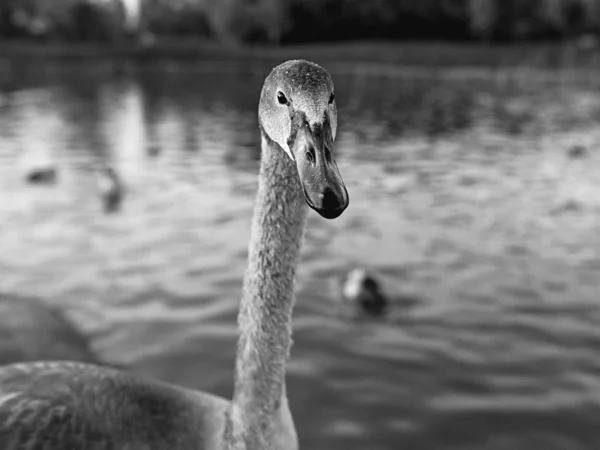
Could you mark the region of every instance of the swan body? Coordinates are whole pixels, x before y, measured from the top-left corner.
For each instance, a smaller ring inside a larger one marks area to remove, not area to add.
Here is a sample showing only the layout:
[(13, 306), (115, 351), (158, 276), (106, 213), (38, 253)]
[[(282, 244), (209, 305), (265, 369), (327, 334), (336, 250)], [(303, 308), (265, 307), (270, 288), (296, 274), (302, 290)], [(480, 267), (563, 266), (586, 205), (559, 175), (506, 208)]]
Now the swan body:
[(265, 81), (260, 97), (259, 119), (262, 141), (262, 151), (257, 198), (252, 224), (248, 261), (238, 319), (239, 334), (235, 366), (234, 396), (230, 402), (210, 394), (135, 376), (106, 367), (69, 362), (41, 362), (11, 365), (0, 368), (0, 448), (4, 450), (104, 449), (119, 450), (293, 450), (298, 448), (298, 441), (286, 394), (285, 369), (291, 344), (291, 314), (294, 303), (293, 284), (299, 256), (307, 205), (327, 219), (337, 218), (348, 206), (348, 195), (332, 155), (332, 148), (337, 126), (337, 114), (331, 77), (322, 67), (306, 61), (298, 60), (284, 63), (274, 68)]
[(0, 294), (0, 364), (48, 359), (60, 359), (94, 363), (98, 361), (87, 340), (76, 328), (60, 311), (33, 298)]

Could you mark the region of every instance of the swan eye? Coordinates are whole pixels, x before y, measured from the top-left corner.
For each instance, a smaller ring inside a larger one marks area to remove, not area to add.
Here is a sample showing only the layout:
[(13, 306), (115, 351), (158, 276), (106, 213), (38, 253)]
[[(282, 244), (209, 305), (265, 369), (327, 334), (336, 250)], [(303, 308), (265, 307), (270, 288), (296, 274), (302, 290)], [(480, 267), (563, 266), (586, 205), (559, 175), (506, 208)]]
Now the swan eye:
[(278, 103), (282, 105), (286, 105), (288, 104), (288, 100), (284, 94), (280, 91), (277, 94), (277, 99)]
[(335, 100), (335, 96), (333, 92), (332, 92), (329, 99), (329, 103), (330, 105), (333, 104), (334, 100)]

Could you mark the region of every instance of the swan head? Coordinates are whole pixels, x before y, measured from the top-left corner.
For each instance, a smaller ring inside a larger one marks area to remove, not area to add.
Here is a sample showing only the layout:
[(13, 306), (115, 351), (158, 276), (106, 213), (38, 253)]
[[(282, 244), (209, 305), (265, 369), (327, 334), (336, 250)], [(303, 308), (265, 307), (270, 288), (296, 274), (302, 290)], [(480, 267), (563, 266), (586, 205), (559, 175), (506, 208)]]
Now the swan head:
[(296, 165), (307, 204), (325, 218), (331, 219), (339, 217), (349, 204), (348, 194), (333, 156), (333, 146), (337, 129), (337, 113), (333, 83), (330, 75), (326, 70), (314, 63), (302, 60), (295, 60), (286, 62), (274, 68), (266, 79), (262, 89), (259, 106), (259, 124), (264, 135), (279, 146)]

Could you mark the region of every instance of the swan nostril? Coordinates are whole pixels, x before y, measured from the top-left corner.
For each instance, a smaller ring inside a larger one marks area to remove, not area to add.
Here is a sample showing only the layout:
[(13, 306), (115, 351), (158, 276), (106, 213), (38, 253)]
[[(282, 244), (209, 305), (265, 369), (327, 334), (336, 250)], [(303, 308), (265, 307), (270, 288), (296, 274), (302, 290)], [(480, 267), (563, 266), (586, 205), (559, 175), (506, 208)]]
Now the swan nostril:
[(310, 147), (306, 152), (306, 158), (309, 163), (314, 164), (316, 159), (315, 151), (314, 148)]

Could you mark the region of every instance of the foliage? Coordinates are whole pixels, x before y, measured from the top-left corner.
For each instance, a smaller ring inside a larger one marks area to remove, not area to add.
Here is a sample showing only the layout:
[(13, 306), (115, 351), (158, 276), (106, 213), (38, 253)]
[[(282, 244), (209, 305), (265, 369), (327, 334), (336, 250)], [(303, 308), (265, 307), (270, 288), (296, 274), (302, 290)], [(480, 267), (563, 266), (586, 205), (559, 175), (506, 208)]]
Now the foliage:
[[(354, 39), (431, 39), (492, 40), (501, 41), (562, 38), (600, 32), (600, 0), (307, 0), (3, 0), (0, 12), (0, 35), (18, 37), (24, 36), (79, 41), (83, 40), (118, 41), (128, 33), (126, 23), (136, 23), (134, 32), (173, 36), (191, 35), (200, 36), (233, 45), (259, 41), (276, 44), (282, 42), (306, 42)], [(140, 1), (140, 16), (128, 21), (126, 2)]]

